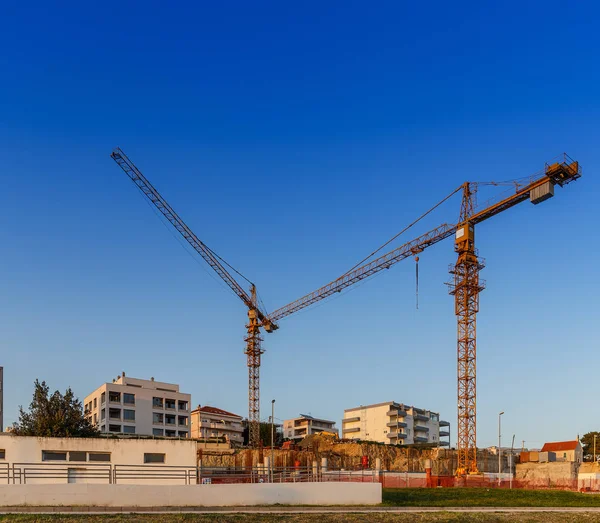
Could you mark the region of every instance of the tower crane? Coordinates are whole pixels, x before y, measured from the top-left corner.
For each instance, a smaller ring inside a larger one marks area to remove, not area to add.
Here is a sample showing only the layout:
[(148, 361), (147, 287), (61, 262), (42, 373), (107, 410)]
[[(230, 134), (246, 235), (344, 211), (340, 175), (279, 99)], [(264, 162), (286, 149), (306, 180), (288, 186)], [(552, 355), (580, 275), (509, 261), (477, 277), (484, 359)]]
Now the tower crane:
[[(454, 297), (457, 323), (458, 460), (457, 475), (477, 473), (476, 432), (476, 316), (479, 309), (479, 293), (485, 288), (485, 282), (479, 278), (479, 273), (484, 266), (475, 247), (475, 226), (482, 222), (527, 200), (537, 204), (553, 196), (556, 184), (561, 187), (579, 178), (582, 172), (579, 165), (565, 154), (559, 160), (545, 165), (543, 172), (529, 178), (526, 183), (508, 182), (515, 187), (515, 193), (487, 206), (480, 210), (476, 210), (475, 197), (479, 183), (466, 182), (454, 192), (462, 189), (462, 200), (458, 224), (444, 224), (379, 257), (350, 270), (335, 280), (273, 312), (267, 318), (273, 323), (345, 289), (409, 257), (416, 256), (427, 248), (451, 236), (455, 235), (455, 251), (458, 256), (456, 263), (450, 267), (451, 280), (448, 284), (450, 292)], [(491, 181), (490, 185), (502, 185)]]
[[(260, 327), (270, 333), (279, 327), (259, 306), (257, 297), (256, 286), (242, 275), (201, 241), (176, 213), (148, 180), (131, 161), (120, 148), (115, 148), (111, 156), (138, 188), (194, 249), (241, 300), (248, 309), (248, 322), (246, 326), (247, 334), (245, 338), (246, 346), (247, 363), (249, 375), (249, 441), (252, 446), (258, 446), (260, 438), (260, 372), (261, 356), (264, 352), (261, 345)], [(225, 267), (227, 266), (250, 283), (250, 295), (244, 289)]]

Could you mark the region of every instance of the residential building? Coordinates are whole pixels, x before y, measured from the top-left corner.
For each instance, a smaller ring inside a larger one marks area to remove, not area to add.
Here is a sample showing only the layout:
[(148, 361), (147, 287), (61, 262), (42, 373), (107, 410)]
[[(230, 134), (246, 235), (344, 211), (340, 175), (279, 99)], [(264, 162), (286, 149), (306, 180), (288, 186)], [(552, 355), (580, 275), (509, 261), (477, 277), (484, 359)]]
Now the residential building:
[(201, 407), (200, 405), (191, 412), (191, 437), (200, 439), (219, 438), (223, 437), (230, 443), (241, 445), (243, 444), (243, 434), (244, 428), (242, 424), (242, 417), (232, 413), (215, 407), (207, 406)]
[(301, 440), (306, 436), (322, 432), (324, 431), (338, 434), (338, 430), (335, 426), (335, 422), (333, 421), (323, 419), (315, 418), (309, 415), (300, 414), (300, 416), (292, 419), (284, 420), (283, 424), (284, 430), (284, 438), (297, 441)]
[(191, 395), (180, 392), (179, 385), (155, 381), (153, 377), (149, 380), (127, 377), (124, 372), (111, 383), (106, 383), (84, 398), (84, 414), (103, 433), (117, 433), (190, 438), (190, 413)]
[(449, 422), (440, 420), (439, 413), (391, 401), (383, 403), (357, 407), (345, 410), (342, 422), (342, 437), (348, 439), (368, 440), (384, 443), (404, 445), (449, 446), (450, 428)]
[[(197, 443), (190, 439), (145, 438), (117, 436), (113, 437), (79, 438), (38, 437), (16, 436), (9, 433), (0, 434), (0, 464), (7, 465), (3, 481), (7, 481), (9, 470), (17, 483), (26, 481), (27, 485), (50, 483), (86, 483), (107, 484), (112, 482), (111, 475), (115, 474), (118, 484), (183, 484), (185, 480), (184, 475), (196, 479)], [(162, 466), (168, 467), (164, 474), (159, 473)], [(150, 470), (144, 465), (153, 465)]]
[(553, 442), (548, 442), (544, 444), (540, 452), (551, 452), (555, 453), (556, 461), (572, 462), (581, 463), (583, 460), (583, 449), (578, 439), (573, 441)]

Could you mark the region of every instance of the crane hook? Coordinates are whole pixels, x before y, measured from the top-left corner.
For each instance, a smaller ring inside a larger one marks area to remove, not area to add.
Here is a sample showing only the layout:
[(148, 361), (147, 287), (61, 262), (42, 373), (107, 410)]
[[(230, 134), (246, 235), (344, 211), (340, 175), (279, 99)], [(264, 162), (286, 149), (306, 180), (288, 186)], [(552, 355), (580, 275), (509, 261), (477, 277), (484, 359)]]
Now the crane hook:
[(419, 257), (415, 255), (416, 269), (416, 308), (418, 311), (419, 305), (419, 299), (418, 301), (419, 295), (419, 267), (418, 263), (419, 261)]

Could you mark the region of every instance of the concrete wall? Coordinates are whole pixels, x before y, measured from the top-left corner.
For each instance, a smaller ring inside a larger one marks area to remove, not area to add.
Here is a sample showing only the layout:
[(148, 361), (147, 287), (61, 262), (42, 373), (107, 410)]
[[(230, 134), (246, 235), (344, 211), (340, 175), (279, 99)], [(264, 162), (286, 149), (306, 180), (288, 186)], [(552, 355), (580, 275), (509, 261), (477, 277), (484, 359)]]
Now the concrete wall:
[(0, 506), (6, 507), (22, 505), (41, 506), (91, 506), (114, 507), (221, 506), (242, 506), (278, 504), (313, 505), (374, 505), (382, 502), (382, 489), (380, 484), (336, 483), (297, 483), (295, 484), (255, 484), (219, 485), (162, 486), (116, 485), (0, 485)]

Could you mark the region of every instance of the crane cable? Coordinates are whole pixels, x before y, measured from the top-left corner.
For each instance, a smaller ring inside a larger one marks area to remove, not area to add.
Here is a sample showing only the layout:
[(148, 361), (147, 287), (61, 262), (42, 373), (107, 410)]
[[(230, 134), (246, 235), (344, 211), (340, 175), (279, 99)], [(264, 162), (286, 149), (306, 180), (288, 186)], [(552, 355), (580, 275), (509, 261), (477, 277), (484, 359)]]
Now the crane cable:
[(425, 217), (442, 204), (459, 191), (464, 187), (462, 185), (457, 188), (451, 193), (443, 199), (398, 233), (362, 260), (360, 261), (344, 274), (347, 274), (355, 269), (381, 250), (397, 238), (416, 224)]

